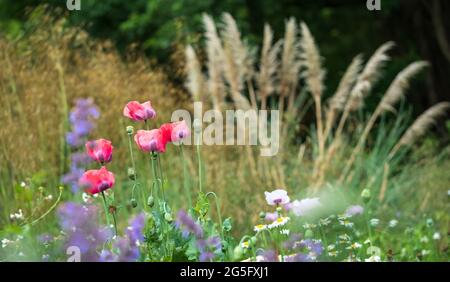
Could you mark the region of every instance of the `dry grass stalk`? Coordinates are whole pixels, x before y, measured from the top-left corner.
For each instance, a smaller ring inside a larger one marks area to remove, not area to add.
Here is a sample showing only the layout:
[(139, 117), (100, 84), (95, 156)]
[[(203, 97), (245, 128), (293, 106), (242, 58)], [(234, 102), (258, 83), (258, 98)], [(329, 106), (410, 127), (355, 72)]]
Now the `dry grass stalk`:
[(279, 53), (282, 41), (279, 41), (273, 44), (273, 32), (270, 26), (267, 23), (264, 28), (264, 35), (262, 51), (261, 50), (260, 68), (256, 78), (259, 91), (258, 92), (258, 96), (261, 103), (261, 109), (264, 110), (267, 108), (267, 98), (272, 95), (275, 90), (275, 75), (280, 64), (277, 57)]
[(191, 94), (194, 101), (203, 101), (205, 78), (202, 72), (200, 63), (192, 46), (188, 45), (185, 50), (186, 60), (186, 72), (187, 76), (186, 87)]
[[(227, 13), (223, 14), (223, 19), (225, 26), (222, 34), (224, 45), (224, 75), (230, 87), (230, 93), (236, 107), (239, 109), (247, 110), (252, 108), (247, 98), (242, 93), (244, 83), (252, 72), (251, 65), (252, 67), (251, 58), (247, 46), (242, 42), (240, 33), (237, 27), (235, 20)], [(257, 105), (253, 105), (254, 108)]]
[(384, 202), (383, 201), (385, 197), (385, 194), (387, 190), (388, 184), (389, 169), (389, 165), (390, 164), (386, 163), (384, 165), (383, 175), (383, 179), (382, 184), (380, 190), (379, 196), (378, 198), (380, 202)]
[(425, 134), (428, 129), (434, 125), (439, 117), (445, 116), (450, 108), (450, 102), (442, 102), (433, 106), (420, 115), (404, 134), (399, 141), (394, 147), (391, 151), (389, 155), (390, 160), (402, 146), (411, 146), (414, 142)]
[(205, 27), (206, 47), (207, 58), (208, 80), (208, 88), (213, 104), (214, 110), (221, 110), (225, 101), (223, 75), (224, 53), (220, 39), (218, 35), (216, 27), (211, 17), (207, 14), (203, 14), (203, 22)]
[(385, 64), (390, 58), (386, 53), (394, 46), (394, 42), (387, 42), (377, 49), (373, 55), (369, 60), (365, 66), (362, 72), (358, 77), (356, 83), (351, 92), (340, 120), (335, 136), (339, 136), (341, 134), (350, 112), (355, 110), (359, 108), (363, 105), (363, 98), (369, 94), (374, 84), (377, 82), (381, 75), (381, 70)]
[(284, 108), (285, 98), (292, 97), (290, 100), (293, 100), (293, 96), (295, 93), (298, 82), (301, 64), (300, 57), (300, 44), (298, 38), (298, 30), (296, 22), (294, 18), (290, 18), (286, 23), (285, 32), (283, 43), (283, 48), (281, 62), (281, 67), (278, 78), (280, 82), (279, 87), (279, 106), (280, 116), (283, 116)]
[(428, 65), (428, 63), (423, 61), (419, 61), (411, 64), (398, 74), (390, 86), (385, 94), (367, 123), (359, 139), (357, 144), (353, 150), (351, 155), (347, 162), (343, 172), (340, 178), (340, 182), (345, 179), (346, 175), (353, 164), (357, 155), (363, 147), (371, 130), (379, 116), (384, 112), (388, 110), (392, 111), (396, 103), (404, 96), (405, 92), (409, 87), (409, 83), (413, 76), (417, 75), (422, 69)]
[(325, 74), (324, 70), (322, 68), (321, 58), (314, 39), (305, 23), (301, 23), (301, 31), (302, 37), (300, 43), (302, 54), (301, 52), (302, 63), (305, 67), (305, 79), (315, 103), (315, 107), (317, 127), (317, 135), (319, 147), (319, 159), (323, 158), (325, 142), (323, 136), (323, 128), (322, 107), (321, 103), (324, 85), (323, 86), (323, 81)]

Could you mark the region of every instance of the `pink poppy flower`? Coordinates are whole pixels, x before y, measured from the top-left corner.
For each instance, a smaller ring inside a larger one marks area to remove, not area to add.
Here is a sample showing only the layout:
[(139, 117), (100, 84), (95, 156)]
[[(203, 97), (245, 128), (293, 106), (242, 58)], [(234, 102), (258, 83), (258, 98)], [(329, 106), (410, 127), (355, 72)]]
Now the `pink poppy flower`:
[(104, 191), (108, 189), (112, 188), (115, 182), (114, 174), (106, 169), (106, 167), (102, 167), (101, 169), (97, 170), (89, 170), (85, 172), (79, 181), (80, 186), (86, 189), (89, 194), (96, 194)]
[(85, 145), (87, 152), (87, 153), (94, 161), (104, 164), (102, 163), (107, 163), (111, 161), (112, 159), (112, 155), (113, 147), (111, 143), (111, 141), (104, 139), (100, 139), (92, 141), (88, 141)]
[(132, 101), (128, 103), (127, 104), (122, 112), (124, 116), (129, 118), (134, 121), (141, 121), (155, 118), (156, 117), (156, 113), (152, 106), (151, 105), (150, 101), (149, 101), (142, 103), (142, 104), (136, 101)]
[(158, 152), (163, 153), (166, 149), (166, 145), (169, 141), (165, 137), (160, 129), (154, 129), (149, 131), (147, 130), (138, 130), (134, 138), (134, 139), (140, 150), (147, 152)]
[(181, 140), (190, 135), (190, 130), (188, 126), (187, 125), (185, 120), (184, 120), (176, 122), (163, 124), (160, 128), (160, 129), (165, 137), (166, 140), (169, 140), (169, 142), (176, 142)]
[(265, 196), (266, 200), (269, 205), (284, 205), (288, 203), (289, 203), (290, 199), (286, 191), (281, 189), (278, 189), (271, 192), (265, 192)]

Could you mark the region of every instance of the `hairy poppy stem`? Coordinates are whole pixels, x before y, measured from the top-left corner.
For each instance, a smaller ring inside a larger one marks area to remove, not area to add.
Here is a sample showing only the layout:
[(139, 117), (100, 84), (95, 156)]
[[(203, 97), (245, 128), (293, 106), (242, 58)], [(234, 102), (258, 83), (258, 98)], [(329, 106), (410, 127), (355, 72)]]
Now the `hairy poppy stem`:
[(211, 195), (213, 196), (215, 200), (217, 213), (218, 215), (220, 230), (221, 236), (223, 241), (224, 237), (223, 230), (223, 226), (222, 219), (219, 203), (219, 201), (217, 195), (213, 192), (209, 192), (206, 194), (206, 198), (207, 197)]
[(189, 207), (192, 207), (192, 197), (190, 183), (188, 182), (187, 173), (186, 163), (184, 151), (184, 147), (183, 142), (180, 147), (182, 160), (183, 166), (183, 177), (184, 187), (186, 190), (188, 195), (187, 195)]
[(110, 221), (108, 215), (109, 212), (108, 209), (107, 201), (105, 196), (104, 191), (101, 191), (101, 196), (102, 194), (104, 208), (106, 219), (106, 221), (109, 228), (110, 225)]
[(203, 189), (202, 188), (202, 166), (200, 150), (200, 145), (198, 141), (196, 146), (197, 152), (198, 163), (198, 167), (199, 185), (199, 189), (201, 193)]

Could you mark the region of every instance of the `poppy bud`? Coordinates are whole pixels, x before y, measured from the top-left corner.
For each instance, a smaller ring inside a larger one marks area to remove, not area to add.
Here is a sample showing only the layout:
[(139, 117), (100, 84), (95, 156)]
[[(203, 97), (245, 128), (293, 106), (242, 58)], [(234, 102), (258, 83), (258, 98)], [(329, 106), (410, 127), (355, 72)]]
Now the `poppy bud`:
[(130, 201), (131, 206), (134, 208), (138, 207), (137, 206), (137, 200), (134, 198), (133, 197)]
[(263, 219), (261, 220), (265, 219), (266, 215), (266, 213), (261, 211), (259, 214), (260, 219)]
[(254, 235), (252, 238), (251, 236), (250, 242), (252, 246), (256, 245), (257, 239)]
[(166, 212), (164, 215), (165, 220), (170, 223), (171, 221), (172, 223), (173, 219), (170, 213)]
[(127, 126), (126, 129), (126, 131), (128, 135), (132, 135), (134, 132), (134, 127), (132, 126)]
[(282, 208), (281, 207), (277, 207), (276, 210), (279, 215), (282, 211)]
[(149, 196), (147, 200), (147, 204), (149, 207), (153, 207), (154, 205), (154, 200), (153, 196)]
[(234, 248), (233, 255), (235, 260), (237, 260), (241, 258), (243, 254), (243, 250), (241, 246), (238, 246)]
[(364, 202), (367, 203), (368, 203), (371, 197), (371, 194), (369, 189), (364, 189), (361, 194), (361, 196)]
[(136, 179), (136, 173), (134, 169), (135, 168), (128, 168), (128, 175), (129, 179), (134, 180)]

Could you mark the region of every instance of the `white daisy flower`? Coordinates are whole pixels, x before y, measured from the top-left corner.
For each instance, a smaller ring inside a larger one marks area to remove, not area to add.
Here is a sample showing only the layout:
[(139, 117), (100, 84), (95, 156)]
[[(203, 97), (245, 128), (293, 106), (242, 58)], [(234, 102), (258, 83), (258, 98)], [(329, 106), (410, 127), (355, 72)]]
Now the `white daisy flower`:
[(270, 229), (278, 227), (283, 226), (291, 219), (289, 217), (285, 217), (281, 216), (269, 225), (268, 226), (269, 230)]
[(254, 230), (255, 232), (259, 232), (267, 229), (269, 227), (265, 224), (259, 224), (255, 226), (254, 225)]
[(426, 236), (424, 236), (420, 238), (420, 242), (423, 243), (428, 243), (429, 242), (429, 238)]

